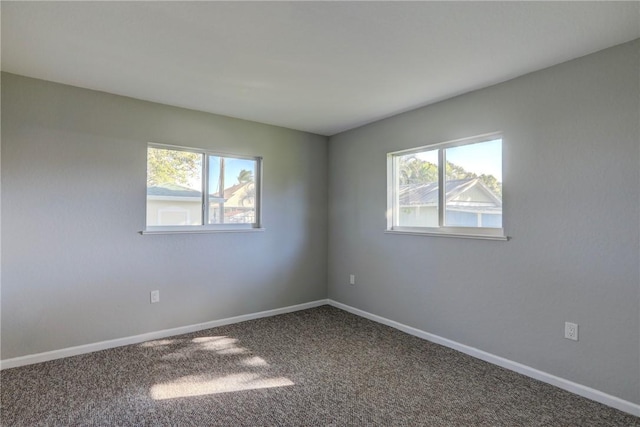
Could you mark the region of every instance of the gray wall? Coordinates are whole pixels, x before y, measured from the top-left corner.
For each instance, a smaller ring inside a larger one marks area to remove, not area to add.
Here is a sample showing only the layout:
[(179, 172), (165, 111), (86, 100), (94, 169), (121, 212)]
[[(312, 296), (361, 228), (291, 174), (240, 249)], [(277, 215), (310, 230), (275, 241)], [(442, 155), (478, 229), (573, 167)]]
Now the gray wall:
[[(640, 404), (640, 318), (639, 299), (640, 137), (639, 40), (601, 52), (331, 137), (329, 155), (329, 298)], [(504, 222), (509, 242), (385, 234), (386, 184), (386, 152), (486, 133), (504, 131)], [(580, 342), (563, 339), (564, 321), (579, 323)], [(356, 286), (348, 285), (349, 273), (356, 274)]]
[[(327, 209), (327, 138), (320, 136), (106, 94), (3, 73), (2, 78), (2, 359), (128, 336), (302, 303), (326, 297)], [(146, 149), (148, 141), (198, 147), (236, 154), (264, 156), (263, 232), (178, 235), (139, 235), (145, 223)], [(157, 289), (161, 292), (160, 304), (149, 304), (149, 291)]]

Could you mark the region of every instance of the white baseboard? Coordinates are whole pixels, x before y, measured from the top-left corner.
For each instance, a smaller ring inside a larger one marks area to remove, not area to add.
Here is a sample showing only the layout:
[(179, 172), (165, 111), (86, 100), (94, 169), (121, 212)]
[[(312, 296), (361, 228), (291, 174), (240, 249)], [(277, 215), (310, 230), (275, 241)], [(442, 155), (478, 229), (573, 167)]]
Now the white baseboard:
[(275, 309), (196, 324), (121, 338), (72, 347), (13, 358), (0, 361), (0, 370), (33, 364), (112, 348), (178, 335), (246, 321), (261, 318), (303, 310), (329, 304), (328, 300), (324, 299), (311, 302)]
[(640, 416), (640, 405), (619, 398), (600, 391), (536, 369), (466, 345), (400, 323), (350, 306), (333, 300), (329, 299), (328, 304), (351, 313), (394, 328), (409, 334), (453, 349), (490, 363), (519, 373), (532, 378), (555, 386), (570, 392), (636, 416)]

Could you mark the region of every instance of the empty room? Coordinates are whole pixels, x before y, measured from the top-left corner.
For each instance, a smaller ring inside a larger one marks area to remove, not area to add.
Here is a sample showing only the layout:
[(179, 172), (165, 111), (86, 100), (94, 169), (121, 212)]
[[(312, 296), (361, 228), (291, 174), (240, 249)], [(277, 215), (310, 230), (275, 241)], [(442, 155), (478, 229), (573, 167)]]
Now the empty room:
[(640, 426), (640, 2), (268, 2), (202, 2), (1, 1), (0, 274), (0, 426)]

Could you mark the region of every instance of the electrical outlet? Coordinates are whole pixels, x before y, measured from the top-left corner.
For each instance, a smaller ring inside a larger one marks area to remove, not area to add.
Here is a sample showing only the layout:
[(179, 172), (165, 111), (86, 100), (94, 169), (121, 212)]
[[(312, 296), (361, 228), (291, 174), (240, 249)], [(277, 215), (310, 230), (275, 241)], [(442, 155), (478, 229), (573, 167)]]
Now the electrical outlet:
[(155, 290), (150, 292), (150, 302), (153, 303), (157, 303), (160, 301), (160, 297), (159, 290)]
[(355, 285), (355, 276), (354, 274), (350, 274), (349, 279), (349, 281), (350, 285)]
[(578, 341), (578, 324), (573, 323), (569, 322), (565, 322), (565, 333), (564, 338), (571, 340)]

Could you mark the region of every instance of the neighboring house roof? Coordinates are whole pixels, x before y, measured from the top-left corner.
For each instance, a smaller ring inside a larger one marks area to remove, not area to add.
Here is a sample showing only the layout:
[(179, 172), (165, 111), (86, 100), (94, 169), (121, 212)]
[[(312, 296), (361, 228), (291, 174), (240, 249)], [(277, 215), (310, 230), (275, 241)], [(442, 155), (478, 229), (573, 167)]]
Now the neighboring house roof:
[(225, 207), (247, 208), (251, 208), (255, 206), (255, 200), (256, 192), (254, 183), (250, 181), (251, 182), (240, 183), (228, 188), (224, 190), (225, 203)]
[[(485, 206), (489, 205), (497, 207), (502, 205), (502, 201), (478, 178), (467, 178), (469, 179), (451, 180), (446, 181), (446, 201), (452, 203), (464, 199), (465, 193), (469, 194), (471, 189), (478, 189), (482, 195), (484, 200), (464, 200), (465, 206), (474, 206), (472, 205)], [(399, 186), (399, 204), (401, 207), (414, 206), (436, 206), (438, 202), (438, 183), (436, 182), (421, 184), (403, 184)]]
[(178, 197), (201, 197), (203, 192), (186, 187), (180, 185), (167, 183), (163, 183), (152, 187), (147, 187), (147, 195), (150, 196)]
[(238, 190), (244, 186), (245, 186), (249, 183), (239, 183), (224, 189), (224, 199), (228, 199), (234, 195)]
[(438, 182), (431, 182), (433, 183), (419, 184), (403, 184), (399, 185), (399, 205), (402, 206), (429, 205), (436, 205), (438, 201)]
[[(250, 186), (251, 182), (246, 182), (233, 185), (224, 190), (224, 199), (214, 194), (210, 194), (209, 202), (225, 202), (227, 207), (253, 207), (254, 203), (251, 193), (252, 188)], [(157, 200), (172, 200), (177, 201), (181, 198), (185, 199), (202, 198), (202, 192), (180, 185), (168, 183), (165, 183), (150, 187), (147, 187), (147, 196)]]

